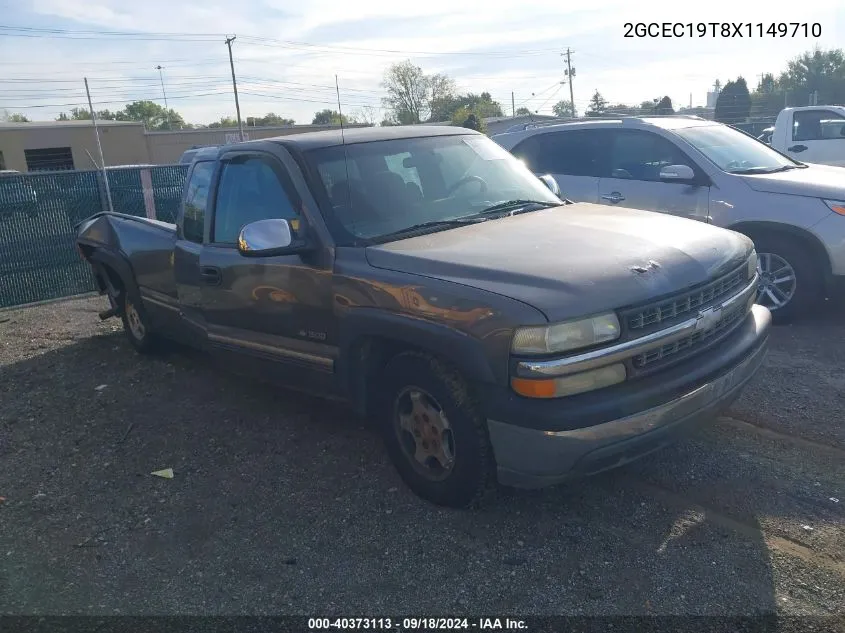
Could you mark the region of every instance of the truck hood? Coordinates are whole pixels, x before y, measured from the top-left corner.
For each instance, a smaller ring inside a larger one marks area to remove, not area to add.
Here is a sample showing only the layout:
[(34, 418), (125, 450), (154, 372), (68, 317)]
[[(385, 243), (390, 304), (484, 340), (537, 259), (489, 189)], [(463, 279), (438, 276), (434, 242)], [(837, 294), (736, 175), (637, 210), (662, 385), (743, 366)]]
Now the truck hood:
[(845, 200), (845, 167), (811, 164), (806, 168), (771, 174), (745, 175), (740, 176), (754, 191), (830, 199)]
[(463, 284), (516, 299), (537, 308), (551, 321), (558, 321), (625, 307), (677, 292), (729, 271), (743, 263), (753, 248), (751, 241), (740, 234), (698, 222), (655, 213), (586, 203), (577, 203), (461, 227), (366, 248), (366, 256), (371, 266)]

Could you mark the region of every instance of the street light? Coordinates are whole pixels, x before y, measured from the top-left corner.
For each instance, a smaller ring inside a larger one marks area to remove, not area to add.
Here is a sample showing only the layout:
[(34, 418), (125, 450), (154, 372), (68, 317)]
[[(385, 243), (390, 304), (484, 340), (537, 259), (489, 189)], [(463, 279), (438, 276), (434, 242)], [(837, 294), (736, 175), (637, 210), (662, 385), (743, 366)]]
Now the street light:
[(163, 81), (163, 77), (162, 72), (163, 68), (161, 65), (157, 65), (155, 68), (159, 71), (162, 90), (165, 104), (166, 116), (167, 120), (168, 130), (172, 130), (172, 128), (167, 100), (166, 93)]

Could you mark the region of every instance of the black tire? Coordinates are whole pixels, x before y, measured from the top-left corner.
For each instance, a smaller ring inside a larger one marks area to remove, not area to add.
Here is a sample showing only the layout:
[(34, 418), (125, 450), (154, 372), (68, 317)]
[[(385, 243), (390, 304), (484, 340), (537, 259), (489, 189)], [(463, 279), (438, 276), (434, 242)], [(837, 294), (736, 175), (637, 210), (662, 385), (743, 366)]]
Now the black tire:
[(794, 239), (784, 236), (773, 235), (754, 238), (758, 259), (766, 254), (773, 254), (787, 262), (795, 272), (795, 285), (793, 294), (787, 303), (781, 307), (774, 307), (768, 295), (758, 295), (758, 302), (770, 308), (774, 324), (783, 324), (788, 323), (810, 312), (819, 305), (823, 297), (823, 274), (809, 251)]
[(129, 293), (123, 291), (120, 296), (121, 308), (121, 316), (125, 333), (131, 345), (140, 353), (145, 354), (153, 352), (156, 348), (158, 342), (154, 333), (151, 328), (149, 319), (145, 311), (142, 300), (130, 297)]
[[(431, 355), (414, 352), (405, 352), (394, 357), (387, 365), (377, 388), (380, 395), (378, 414), (388, 452), (403, 481), (419, 496), (438, 505), (461, 508), (478, 505), (495, 482), (495, 463), (485, 421), (480, 415), (465, 382), (457, 371)], [(450, 469), (439, 472), (439, 478), (434, 479), (421, 473), (425, 469), (402, 445), (409, 439), (415, 441), (410, 433), (402, 431), (399, 423), (398, 407), (412, 388), (430, 396), (448, 421), (452, 459)]]

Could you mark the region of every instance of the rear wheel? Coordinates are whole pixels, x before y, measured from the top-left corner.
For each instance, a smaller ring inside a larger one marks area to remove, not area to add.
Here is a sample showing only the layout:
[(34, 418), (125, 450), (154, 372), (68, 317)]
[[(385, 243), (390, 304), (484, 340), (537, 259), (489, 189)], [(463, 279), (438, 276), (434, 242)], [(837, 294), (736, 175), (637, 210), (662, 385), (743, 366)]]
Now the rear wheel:
[(757, 238), (755, 244), (758, 256), (758, 271), (760, 278), (757, 302), (771, 310), (773, 319), (776, 323), (787, 323), (812, 310), (821, 300), (823, 292), (822, 273), (807, 250), (788, 238), (777, 236)]
[(130, 297), (128, 293), (124, 291), (121, 295), (122, 309), (122, 319), (126, 335), (130, 342), (137, 351), (143, 353), (147, 353), (153, 350), (155, 343), (155, 336), (150, 328), (149, 321), (141, 301)]
[(479, 414), (464, 382), (457, 372), (435, 357), (415, 352), (407, 352), (398, 355), (387, 364), (379, 390), (382, 396), (379, 414), (388, 451), (397, 470), (404, 481), (417, 495), (436, 504), (453, 507), (465, 507), (477, 504), (494, 483), (494, 460), (484, 420)]

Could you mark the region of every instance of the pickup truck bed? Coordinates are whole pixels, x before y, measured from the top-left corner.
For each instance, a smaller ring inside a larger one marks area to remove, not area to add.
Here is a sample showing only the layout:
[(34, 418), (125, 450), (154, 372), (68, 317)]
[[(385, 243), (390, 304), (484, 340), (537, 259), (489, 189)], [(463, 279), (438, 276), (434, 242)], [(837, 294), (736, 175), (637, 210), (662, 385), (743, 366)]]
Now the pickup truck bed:
[(114, 259), (128, 263), (133, 273), (139, 289), (148, 289), (171, 297), (176, 300), (176, 287), (172, 263), (173, 248), (176, 241), (177, 230), (175, 224), (119, 213), (104, 212), (95, 215), (81, 223), (78, 228), (78, 244), (83, 253), (88, 249), (98, 252), (104, 264), (111, 254)]

